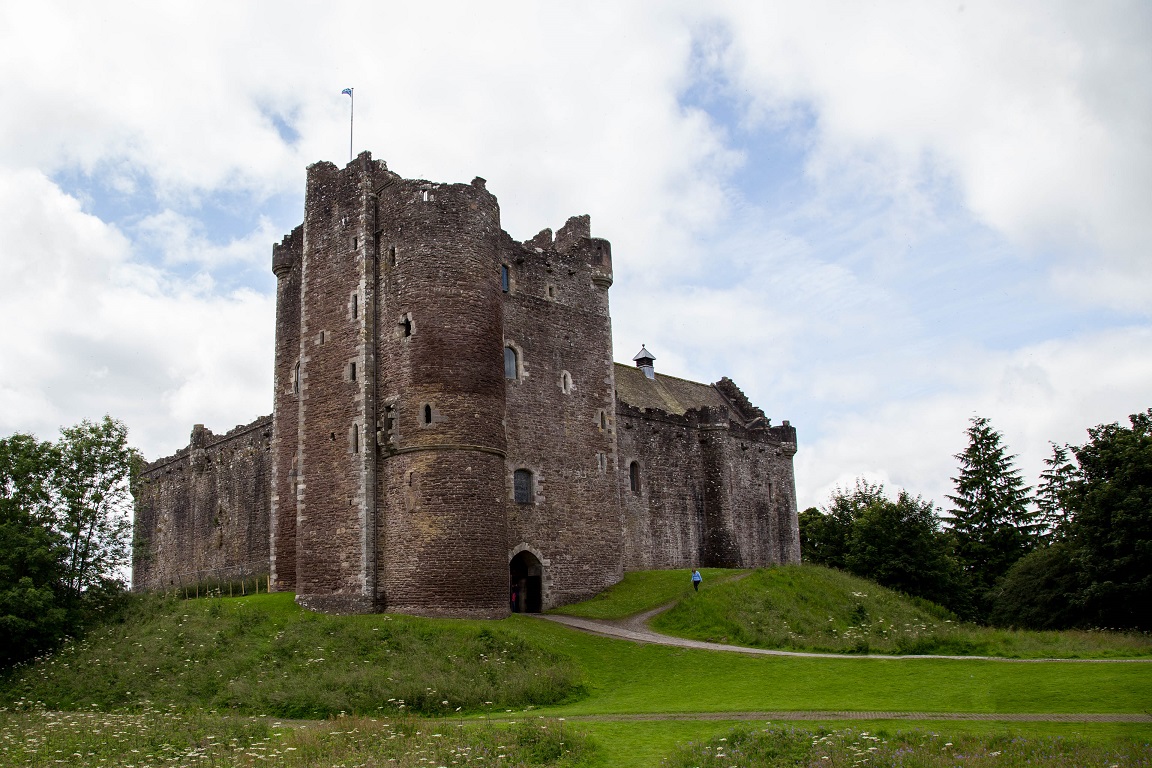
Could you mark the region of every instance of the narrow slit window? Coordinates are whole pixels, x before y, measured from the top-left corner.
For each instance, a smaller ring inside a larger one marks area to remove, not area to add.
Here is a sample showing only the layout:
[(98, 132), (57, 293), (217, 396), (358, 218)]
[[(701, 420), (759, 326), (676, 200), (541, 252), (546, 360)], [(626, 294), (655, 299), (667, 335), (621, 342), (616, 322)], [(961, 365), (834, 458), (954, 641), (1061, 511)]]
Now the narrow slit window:
[(506, 265), (501, 265), (501, 287), (503, 292), (507, 294), (510, 290), (510, 270), (509, 266), (505, 264)]
[(352, 451), (355, 455), (359, 453), (359, 432), (358, 425), (354, 424), (352, 427)]
[(431, 424), (433, 419), (433, 412), (432, 408), (430, 404), (426, 404), (424, 407), (424, 424)]
[(357, 379), (357, 366), (356, 362), (351, 362), (349, 370), (350, 381), (355, 382)]
[(391, 246), (389, 249), (389, 262), (390, 266), (396, 266), (397, 262), (397, 250), (395, 246)]
[(633, 494), (640, 495), (641, 491), (641, 473), (639, 464), (635, 461), (630, 463), (629, 469), (630, 489)]
[(353, 293), (351, 303), (351, 315), (352, 319), (358, 319), (358, 294)]
[(561, 374), (561, 380), (560, 384), (562, 392), (565, 394), (571, 394), (573, 384), (572, 382), (572, 378), (569, 372), (565, 370)]
[(607, 430), (608, 426), (608, 421), (607, 417), (606, 412), (602, 410), (599, 414), (600, 424), (600, 428), (602, 431)]
[(514, 473), (514, 498), (516, 503), (521, 504), (530, 504), (534, 502), (533, 481), (533, 477), (532, 472), (526, 469), (517, 469)]
[(300, 363), (298, 360), (294, 367), (292, 387), (293, 385), (293, 394), (299, 395), (301, 386), (301, 370)]
[(513, 380), (518, 380), (518, 365), (519, 367), (518, 355), (515, 349), (511, 347), (505, 347), (504, 354), (504, 374), (506, 379)]

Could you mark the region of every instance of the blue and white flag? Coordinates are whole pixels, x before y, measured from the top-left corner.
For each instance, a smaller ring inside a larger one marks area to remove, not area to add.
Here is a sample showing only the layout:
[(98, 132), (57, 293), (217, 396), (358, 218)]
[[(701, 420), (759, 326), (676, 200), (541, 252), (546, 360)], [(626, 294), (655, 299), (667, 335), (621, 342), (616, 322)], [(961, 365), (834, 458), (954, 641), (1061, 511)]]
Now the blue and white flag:
[(349, 95), (351, 97), (353, 94), (353, 89), (351, 88), (346, 88), (341, 91), (342, 95), (343, 94)]

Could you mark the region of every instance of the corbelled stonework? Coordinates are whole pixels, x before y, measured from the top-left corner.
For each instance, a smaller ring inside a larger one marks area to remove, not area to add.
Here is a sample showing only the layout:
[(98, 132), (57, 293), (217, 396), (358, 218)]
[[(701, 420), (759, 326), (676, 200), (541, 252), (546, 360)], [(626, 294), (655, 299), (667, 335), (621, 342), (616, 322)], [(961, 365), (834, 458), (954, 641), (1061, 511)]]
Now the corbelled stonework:
[(647, 368), (614, 364), (608, 295), (613, 273), (610, 243), (592, 236), (587, 215), (520, 244), (501, 229), (498, 203), (481, 178), (462, 185), (403, 179), (365, 152), (343, 169), (324, 162), (309, 167), (304, 222), (272, 249), (277, 285), (274, 415), (218, 439), (199, 427), (188, 450), (148, 466), (138, 497), (134, 585), (141, 590), (267, 572), (273, 589), (295, 591), (300, 604), (325, 611), (389, 611), (448, 616), (504, 616), (511, 610), (531, 611), (583, 599), (618, 581), (626, 569), (800, 562), (793, 470), (795, 431), (787, 422), (775, 428), (728, 378), (709, 386), (654, 373), (650, 359), (636, 361)]

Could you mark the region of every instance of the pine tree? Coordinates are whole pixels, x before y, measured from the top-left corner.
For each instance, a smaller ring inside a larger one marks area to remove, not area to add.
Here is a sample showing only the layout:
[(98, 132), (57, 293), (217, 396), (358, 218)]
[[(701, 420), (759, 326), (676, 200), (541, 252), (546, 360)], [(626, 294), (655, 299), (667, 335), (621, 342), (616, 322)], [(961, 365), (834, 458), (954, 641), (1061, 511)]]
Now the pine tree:
[(960, 463), (959, 475), (953, 479), (957, 494), (946, 496), (953, 503), (951, 524), (955, 537), (957, 554), (975, 589), (975, 597), (982, 608), (987, 606), (991, 590), (1012, 565), (1036, 546), (1038, 536), (1035, 515), (1029, 508), (1029, 487), (1025, 486), (1020, 470), (1014, 466), (1016, 456), (1008, 455), (1001, 436), (985, 417), (973, 417), (967, 432), (969, 444), (965, 451), (954, 456)]
[(1070, 447), (1051, 443), (1052, 455), (1045, 461), (1046, 469), (1040, 473), (1040, 482), (1035, 491), (1034, 500), (1037, 511), (1036, 523), (1039, 527), (1039, 534), (1042, 539), (1050, 541), (1066, 538), (1069, 520), (1068, 497), (1071, 486), (1077, 475), (1077, 465), (1070, 455)]

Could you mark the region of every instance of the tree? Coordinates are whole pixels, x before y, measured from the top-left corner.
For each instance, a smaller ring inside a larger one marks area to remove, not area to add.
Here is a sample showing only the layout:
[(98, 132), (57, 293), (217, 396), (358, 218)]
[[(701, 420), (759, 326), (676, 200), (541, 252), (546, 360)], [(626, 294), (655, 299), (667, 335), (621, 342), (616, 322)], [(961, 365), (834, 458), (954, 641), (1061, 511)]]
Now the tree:
[(850, 572), (906, 594), (931, 600), (962, 614), (967, 613), (967, 593), (960, 568), (950, 556), (950, 543), (947, 536), (941, 532), (937, 511), (931, 502), (901, 490), (895, 502), (883, 498), (873, 501), (860, 514), (853, 525), (846, 563)]
[(1037, 522), (1041, 538), (1047, 541), (1062, 537), (1067, 531), (1067, 524), (1070, 517), (1067, 501), (1068, 492), (1077, 475), (1077, 467), (1070, 453), (1070, 447), (1051, 443), (1052, 455), (1045, 461), (1046, 469), (1040, 473), (1040, 482), (1033, 497), (1037, 510)]
[(845, 570), (852, 528), (856, 520), (869, 505), (885, 498), (883, 484), (870, 484), (862, 478), (857, 478), (852, 491), (836, 487), (824, 511), (810, 507), (799, 516), (802, 556), (804, 561)]
[(1068, 628), (1083, 623), (1082, 613), (1077, 606), (1078, 596), (1082, 588), (1081, 576), (1073, 560), (1073, 550), (1067, 541), (1056, 541), (1048, 546), (1036, 549), (1013, 564), (1002, 580), (993, 598), (989, 620), (994, 625), (1043, 630)]
[(110, 580), (118, 580), (118, 574), (129, 564), (133, 501), (130, 487), (143, 463), (139, 453), (128, 445), (126, 425), (106, 415), (100, 423), (85, 420), (73, 427), (63, 429), (58, 447), (59, 459), (55, 480), (57, 499), (54, 525), (63, 538), (67, 550), (65, 586), (75, 597)]
[(990, 591), (1011, 566), (1035, 546), (1038, 538), (1034, 514), (1029, 508), (1029, 488), (1024, 485), (1020, 471), (1014, 466), (1015, 456), (1008, 455), (999, 432), (992, 428), (988, 419), (974, 416), (967, 431), (969, 444), (965, 451), (954, 456), (960, 463), (959, 477), (952, 478), (957, 494), (946, 497), (953, 502), (951, 526), (955, 536), (956, 552), (973, 586), (978, 607), (983, 614), (991, 598)]
[(140, 462), (139, 454), (127, 445), (127, 431), (123, 424), (106, 416), (99, 424), (85, 421), (74, 427), (63, 429), (58, 443), (40, 442), (31, 436), (19, 434), (0, 440), (0, 639), (0, 667), (22, 660), (48, 649), (67, 634), (75, 634), (123, 591), (121, 573), (128, 560), (132, 501), (129, 487)]
[(0, 645), (0, 667), (29, 658), (51, 647), (62, 638), (68, 629), (69, 615), (63, 593), (62, 540), (52, 529), (51, 508), (51, 482), (58, 456), (52, 444), (39, 442), (29, 435), (17, 434), (0, 440), (0, 635), (5, 639)]
[(1086, 621), (1096, 626), (1152, 629), (1152, 413), (1152, 408), (1130, 416), (1131, 429), (1115, 423), (1089, 429), (1089, 443), (1071, 449), (1079, 466), (1077, 478), (1067, 493), (1068, 506), (1073, 515), (1069, 531), (1074, 560), (1086, 585), (1077, 597)]

